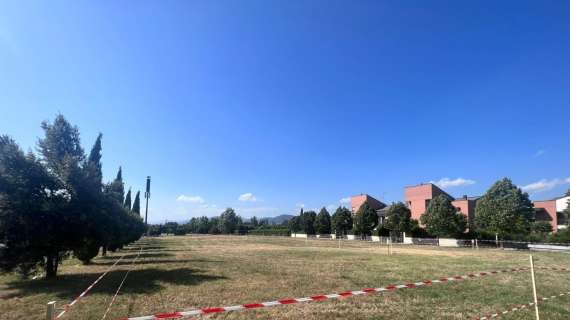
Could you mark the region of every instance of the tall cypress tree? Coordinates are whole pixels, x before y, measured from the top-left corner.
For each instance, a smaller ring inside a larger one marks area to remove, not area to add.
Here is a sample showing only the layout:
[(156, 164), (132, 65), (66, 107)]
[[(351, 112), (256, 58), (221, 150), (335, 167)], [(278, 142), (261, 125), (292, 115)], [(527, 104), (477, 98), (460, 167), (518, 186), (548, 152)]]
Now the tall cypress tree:
[(126, 208), (128, 212), (129, 211), (131, 210), (131, 190), (129, 189), (125, 198), (124, 205), (125, 209)]
[(132, 208), (132, 212), (139, 215), (140, 217), (140, 191), (136, 191), (138, 192), (136, 193)]

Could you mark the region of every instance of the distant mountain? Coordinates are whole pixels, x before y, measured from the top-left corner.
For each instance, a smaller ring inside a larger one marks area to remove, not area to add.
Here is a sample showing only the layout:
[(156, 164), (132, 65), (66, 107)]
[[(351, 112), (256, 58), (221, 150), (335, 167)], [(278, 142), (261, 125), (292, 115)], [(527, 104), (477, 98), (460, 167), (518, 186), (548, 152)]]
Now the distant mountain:
[(260, 218), (260, 220), (263, 219), (268, 221), (269, 223), (270, 224), (275, 225), (283, 223), (285, 221), (287, 221), (294, 217), (294, 215), (283, 214), (275, 217), (268, 217)]

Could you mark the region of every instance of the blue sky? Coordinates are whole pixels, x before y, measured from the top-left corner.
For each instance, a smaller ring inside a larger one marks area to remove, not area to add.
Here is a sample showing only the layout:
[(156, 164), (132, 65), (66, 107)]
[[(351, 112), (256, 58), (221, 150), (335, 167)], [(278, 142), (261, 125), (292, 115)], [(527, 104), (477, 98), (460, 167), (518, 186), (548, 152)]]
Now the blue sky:
[(0, 133), (9, 134), (28, 150), (42, 133), (39, 124), (60, 112), (80, 128), (85, 149), (90, 148), (98, 132), (104, 133), (104, 178), (111, 179), (122, 164), (127, 187), (142, 189), (146, 175), (153, 176), (150, 221), (182, 220), (201, 215), (215, 216), (230, 205), (244, 217), (297, 213), (301, 205), (310, 209), (341, 204), (341, 199), (364, 192), (388, 202), (403, 199), (403, 186), (438, 180), (452, 195), (480, 195), (496, 180), (507, 175), (537, 199), (555, 197), (569, 188), (570, 58), (570, 1), (118, 1), (3, 1), (0, 5)]

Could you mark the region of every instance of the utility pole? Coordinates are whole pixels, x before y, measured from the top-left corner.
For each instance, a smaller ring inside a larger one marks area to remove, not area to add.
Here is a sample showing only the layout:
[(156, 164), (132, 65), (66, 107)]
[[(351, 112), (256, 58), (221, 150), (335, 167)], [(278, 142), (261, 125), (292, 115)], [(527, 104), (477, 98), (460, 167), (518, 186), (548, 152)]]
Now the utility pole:
[(146, 185), (146, 190), (145, 195), (146, 201), (145, 220), (145, 225), (149, 226), (148, 225), (148, 206), (150, 195), (150, 187), (151, 177), (149, 176), (147, 176)]

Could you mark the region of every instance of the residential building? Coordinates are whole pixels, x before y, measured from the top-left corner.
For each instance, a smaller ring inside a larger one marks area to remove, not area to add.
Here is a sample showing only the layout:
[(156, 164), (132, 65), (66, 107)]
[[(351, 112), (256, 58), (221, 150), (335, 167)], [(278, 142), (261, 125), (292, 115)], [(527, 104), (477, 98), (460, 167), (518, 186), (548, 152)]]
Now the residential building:
[(413, 219), (419, 220), (422, 214), (425, 213), (431, 200), (437, 196), (442, 195), (448, 198), (460, 213), (464, 214), (470, 222), (474, 219), (476, 203), (479, 197), (470, 197), (464, 196), (460, 198), (456, 199), (434, 184), (430, 183), (424, 183), (414, 186), (405, 187), (405, 202), (410, 209)]
[(570, 196), (566, 196), (553, 199), (536, 201), (533, 202), (535, 210), (535, 221), (546, 221), (550, 223), (552, 227), (553, 231), (566, 228), (565, 216), (563, 212), (568, 206), (568, 201), (570, 200)]
[(369, 206), (376, 211), (380, 224), (384, 223), (385, 216), (388, 206), (382, 202), (378, 200), (367, 194), (359, 194), (361, 195), (351, 196), (351, 206), (352, 214), (355, 215), (358, 210), (363, 203), (368, 201)]

